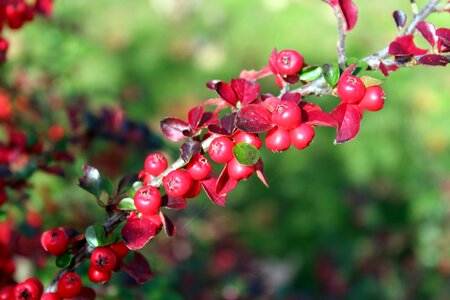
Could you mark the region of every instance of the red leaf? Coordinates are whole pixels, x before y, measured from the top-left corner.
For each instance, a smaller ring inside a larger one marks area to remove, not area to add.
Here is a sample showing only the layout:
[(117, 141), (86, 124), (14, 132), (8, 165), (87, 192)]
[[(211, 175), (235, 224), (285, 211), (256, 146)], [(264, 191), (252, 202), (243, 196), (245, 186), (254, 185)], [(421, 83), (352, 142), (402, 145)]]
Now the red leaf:
[(302, 95), (299, 93), (292, 93), (288, 92), (284, 94), (283, 94), (281, 98), (281, 100), (285, 100), (295, 102), (293, 103), (299, 104), (302, 98)]
[(221, 119), (220, 122), (222, 128), (226, 133), (226, 135), (231, 135), (234, 131), (236, 127), (235, 124), (236, 114), (235, 112), (224, 115)]
[(160, 215), (162, 223), (163, 228), (165, 232), (168, 237), (172, 237), (175, 236), (176, 232), (176, 229), (174, 225), (170, 219), (161, 211), (160, 210)]
[(183, 144), (180, 149), (181, 151), (181, 157), (185, 163), (188, 163), (192, 157), (193, 155), (198, 154), (201, 152), (202, 147), (200, 142), (191, 140), (184, 143)]
[(448, 28), (440, 28), (436, 30), (436, 34), (439, 38), (439, 39), (443, 41), (447, 46), (448, 48), (450, 45), (450, 29)]
[(305, 123), (312, 125), (323, 126), (336, 127), (337, 125), (336, 121), (327, 113), (323, 111), (322, 110), (318, 105), (312, 103), (304, 102), (299, 105), (304, 113), (302, 116)]
[(136, 250), (140, 249), (146, 245), (148, 241), (156, 235), (157, 231), (156, 225), (149, 219), (144, 216), (140, 218), (131, 218), (127, 220), (121, 232), (123, 239), (127, 246), (131, 250)]
[(232, 79), (231, 82), (231, 87), (234, 91), (237, 97), (237, 99), (241, 101), (243, 105), (246, 105), (254, 101), (259, 96), (260, 90), (260, 85), (256, 82), (243, 79), (238, 78), (240, 79)]
[(358, 16), (358, 11), (357, 7), (353, 2), (352, 0), (323, 0), (335, 9), (340, 9), (342, 12), (344, 16), (346, 23), (346, 27), (344, 28), (347, 32), (348, 31), (352, 30), (356, 24)]
[(214, 175), (213, 173), (206, 179), (201, 181), (202, 186), (204, 190), (207, 195), (216, 206), (225, 206), (227, 196), (226, 194), (218, 195), (216, 192), (216, 187), (217, 179)]
[(204, 112), (202, 115), (201, 119), (197, 127), (199, 130), (199, 128), (203, 128), (211, 124), (217, 123), (218, 122), (217, 117), (217, 115), (212, 112)]
[(332, 111), (331, 116), (336, 120), (337, 124), (337, 136), (334, 144), (338, 144), (350, 141), (358, 134), (360, 127), (361, 116), (359, 108), (357, 104), (352, 104), (342, 103)]
[(76, 296), (71, 298), (66, 298), (69, 300), (92, 300), (96, 299), (96, 295), (95, 291), (91, 288), (87, 287), (83, 287), (80, 292)]
[(256, 133), (265, 132), (269, 130), (275, 126), (271, 121), (271, 115), (270, 111), (265, 108), (261, 105), (253, 104), (249, 104), (241, 109), (237, 114), (235, 123), (236, 127), (245, 132), (252, 133)]
[(240, 78), (248, 80), (258, 80), (258, 79), (266, 77), (272, 74), (270, 67), (266, 66), (264, 66), (260, 71), (250, 70), (242, 70), (239, 76)]
[(232, 191), (237, 185), (239, 181), (230, 178), (228, 174), (228, 165), (226, 165), (219, 176), (216, 183), (215, 190), (216, 194), (221, 195), (225, 194), (225, 195)]
[(448, 60), (446, 56), (435, 54), (428, 54), (430, 55), (425, 55), (418, 59), (418, 62), (423, 65), (434, 66), (445, 66), (448, 64)]
[(276, 67), (277, 50), (278, 49), (274, 48), (271, 53), (269, 60), (269, 67), (272, 72), (272, 73), (277, 74), (279, 73)]
[(267, 187), (269, 187), (268, 181), (267, 180), (264, 174), (264, 167), (263, 162), (260, 158), (257, 163), (255, 165), (255, 169), (257, 176), (263, 184)]
[(395, 56), (400, 56), (421, 55), (425, 54), (429, 51), (425, 49), (421, 49), (416, 46), (414, 42), (414, 37), (411, 33), (410, 35), (406, 35), (401, 37), (396, 38), (396, 40), (389, 45), (389, 54)]
[(123, 263), (121, 266), (124, 271), (133, 278), (135, 279), (138, 284), (142, 284), (154, 277), (154, 275), (148, 262), (146, 258), (142, 254), (138, 252), (134, 252), (131, 260)]
[(165, 119), (161, 121), (160, 126), (163, 133), (169, 140), (176, 142), (182, 140), (188, 136), (190, 132), (190, 127), (188, 123), (184, 121), (177, 118), (165, 118)]
[(438, 39), (438, 37), (436, 35), (436, 29), (434, 25), (430, 23), (425, 21), (422, 21), (418, 23), (416, 27), (418, 30), (422, 35), (430, 44), (432, 46), (433, 46), (437, 43)]
[(161, 206), (167, 207), (167, 208), (175, 210), (180, 210), (184, 209), (187, 205), (187, 202), (185, 198), (183, 197), (169, 197), (166, 195), (165, 195), (162, 200), (162, 204), (163, 203)]
[(273, 112), (278, 105), (279, 105), (281, 101), (279, 98), (275, 97), (269, 97), (262, 102), (262, 106), (264, 107), (271, 112)]
[(189, 111), (188, 116), (188, 120), (190, 127), (193, 130), (191, 131), (196, 131), (199, 124), (202, 118), (203, 113), (204, 109), (202, 106), (196, 106)]
[(231, 87), (226, 83), (222, 81), (219, 81), (214, 84), (214, 90), (226, 101), (232, 105), (236, 105), (236, 99), (237, 101), (235, 93)]

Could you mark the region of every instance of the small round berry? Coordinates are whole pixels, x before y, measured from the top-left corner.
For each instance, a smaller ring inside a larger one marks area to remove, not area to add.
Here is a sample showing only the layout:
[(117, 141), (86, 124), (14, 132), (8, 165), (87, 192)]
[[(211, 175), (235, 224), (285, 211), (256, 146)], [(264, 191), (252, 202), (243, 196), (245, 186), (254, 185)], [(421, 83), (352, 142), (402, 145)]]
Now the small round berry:
[(198, 196), (200, 194), (201, 190), (201, 185), (200, 181), (193, 181), (193, 183), (191, 187), (188, 192), (183, 196), (186, 198), (194, 198)]
[(229, 138), (225, 137), (216, 137), (211, 143), (209, 147), (208, 152), (211, 158), (214, 162), (221, 163), (225, 163), (229, 161), (233, 158), (233, 154), (232, 150), (234, 146), (234, 143)]
[(44, 232), (41, 237), (40, 241), (43, 248), (49, 253), (54, 256), (58, 256), (66, 252), (68, 247), (69, 239), (67, 235), (64, 230), (60, 229), (53, 229)]
[(371, 111), (378, 111), (382, 109), (384, 105), (385, 95), (383, 89), (379, 86), (372, 86), (367, 88), (364, 96), (359, 105), (362, 108)]
[(91, 260), (91, 267), (92, 267), (99, 271), (104, 272), (111, 272), (114, 268), (115, 267), (117, 262), (117, 258), (114, 252), (114, 251), (107, 247), (98, 247), (93, 250), (90, 260)]
[(200, 154), (195, 154), (191, 159), (189, 163), (187, 164), (186, 169), (187, 173), (195, 180), (202, 180), (204, 179), (210, 174), (212, 167), (207, 158), (204, 156)]
[(18, 283), (14, 288), (14, 299), (21, 300), (39, 300), (39, 299), (41, 295), (38, 285), (37, 287), (34, 282), (28, 281), (23, 281), (25, 282)]
[(74, 297), (79, 294), (82, 288), (82, 281), (80, 277), (76, 273), (72, 272), (68, 272), (64, 274), (63, 274), (59, 280), (57, 284), (57, 292), (60, 297), (65, 298), (70, 298)]
[(26, 278), (25, 282), (30, 282), (38, 287), (39, 291), (39, 294), (42, 294), (44, 290), (44, 286), (43, 286), (42, 282), (37, 279), (33, 277), (31, 277), (27, 279)]
[(92, 264), (89, 268), (88, 273), (88, 277), (91, 282), (98, 284), (102, 284), (106, 283), (110, 280), (112, 273), (111, 275), (111, 271), (103, 272), (93, 267), (93, 265)]
[(144, 166), (146, 171), (150, 174), (154, 176), (158, 176), (159, 175), (166, 169), (168, 164), (167, 160), (163, 154), (159, 152), (157, 152), (148, 155), (145, 160)]
[(241, 180), (246, 179), (253, 174), (254, 170), (254, 166), (247, 166), (240, 163), (234, 158), (227, 164), (227, 171), (230, 178), (237, 180)]
[(291, 101), (280, 101), (280, 102), (272, 113), (271, 118), (272, 122), (281, 128), (286, 130), (290, 130), (295, 128), (301, 124), (301, 117), (302, 117), (300, 108), (297, 104)]
[(242, 142), (247, 143), (252, 145), (258, 149), (260, 149), (262, 145), (262, 142), (260, 138), (255, 134), (243, 132), (241, 130), (234, 138), (234, 140), (235, 144), (242, 143)]
[(152, 215), (156, 214), (159, 210), (161, 205), (161, 195), (159, 190), (153, 186), (149, 185), (145, 185), (147, 186), (143, 186), (137, 190), (134, 196), (134, 203), (138, 211), (144, 215)]
[(169, 197), (175, 197), (182, 196), (188, 192), (191, 187), (193, 182), (192, 178), (186, 171), (182, 170), (172, 170), (167, 176), (163, 178), (163, 182), (166, 192)]
[(298, 73), (303, 67), (304, 60), (301, 54), (294, 50), (283, 50), (277, 54), (276, 61), (276, 67), (278, 72), (283, 75), (294, 75)]
[(4, 286), (4, 287), (0, 289), (0, 300), (14, 300), (14, 286), (10, 285), (6, 286)]
[(301, 125), (294, 129), (290, 131), (290, 135), (291, 143), (294, 147), (300, 150), (305, 148), (310, 144), (313, 139), (315, 135), (315, 132), (313, 127), (309, 125), (305, 124), (301, 124)]
[(265, 138), (265, 144), (268, 149), (274, 152), (278, 152), (286, 150), (290, 147), (290, 143), (291, 144), (289, 131), (276, 127), (268, 131), (268, 132)]
[(124, 241), (120, 241), (109, 245), (110, 249), (113, 251), (117, 258), (119, 260), (123, 259), (129, 252), (129, 248), (126, 245)]
[(342, 102), (347, 103), (357, 103), (361, 101), (364, 96), (366, 88), (365, 87), (363, 81), (359, 78), (350, 74), (343, 74), (339, 80), (337, 87), (337, 93)]
[(46, 292), (48, 293), (44, 293), (41, 297), (40, 300), (60, 300), (61, 298), (57, 293), (53, 292)]

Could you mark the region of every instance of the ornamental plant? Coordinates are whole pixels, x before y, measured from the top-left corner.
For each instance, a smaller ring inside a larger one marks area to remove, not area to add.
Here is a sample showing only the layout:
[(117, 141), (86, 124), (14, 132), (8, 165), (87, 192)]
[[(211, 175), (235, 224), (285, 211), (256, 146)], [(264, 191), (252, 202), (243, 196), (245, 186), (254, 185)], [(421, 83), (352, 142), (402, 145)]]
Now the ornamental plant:
[[(0, 299), (95, 299), (95, 284), (106, 284), (116, 272), (125, 272), (141, 284), (154, 277), (148, 259), (138, 251), (161, 232), (172, 238), (176, 233), (176, 228), (167, 213), (168, 209), (183, 210), (189, 201), (203, 191), (216, 206), (225, 206), (232, 190), (254, 175), (268, 188), (271, 175), (264, 172), (264, 161), (260, 151), (263, 146), (273, 152), (282, 152), (292, 147), (302, 151), (314, 141), (316, 127), (330, 127), (336, 130), (335, 145), (352, 141), (358, 134), (364, 114), (381, 110), (390, 102), (382, 89), (383, 82), (368, 75), (372, 72), (380, 72), (386, 77), (401, 68), (421, 65), (445, 67), (449, 62), (450, 28), (437, 28), (426, 19), (433, 13), (449, 13), (449, 3), (432, 0), (420, 8), (412, 1), (413, 14), (408, 23), (406, 14), (400, 10), (393, 12), (393, 23), (398, 29), (398, 36), (382, 50), (352, 62), (346, 57), (345, 44), (346, 37), (357, 24), (358, 8), (352, 0), (343, 1), (323, 0), (334, 12), (338, 23), (337, 63), (310, 64), (298, 49), (274, 49), (267, 59), (267, 65), (258, 70), (242, 71), (237, 78), (229, 80), (211, 80), (205, 84), (211, 92), (211, 98), (188, 110), (185, 119), (167, 117), (160, 122), (161, 132), (168, 141), (180, 143), (179, 157), (171, 161), (163, 152), (150, 152), (141, 165), (141, 170), (124, 176), (115, 186), (94, 166), (85, 165), (82, 170), (83, 174), (79, 179), (79, 186), (92, 195), (105, 211), (106, 218), (95, 223), (80, 232), (66, 226), (48, 229), (40, 235), (40, 245), (50, 255), (55, 256), (59, 270), (50, 282), (42, 282), (37, 278), (30, 277), (24, 281), (4, 286), (0, 291)], [(15, 160), (10, 158), (19, 152), (43, 154), (41, 149), (36, 150), (25, 134), (17, 133), (12, 125), (8, 145), (4, 145), (3, 165), (8, 165)], [(327, 95), (334, 96), (337, 100), (333, 109), (327, 110), (307, 98), (314, 95), (318, 96)], [(48, 131), (50, 142), (58, 142), (65, 138), (65, 130), (54, 124)], [(275, 94), (267, 93), (259, 80), (266, 77), (272, 78), (281, 91)], [(17, 174), (2, 178), (1, 190), (17, 188)], [(6, 99), (2, 113), (6, 124), (11, 124), (10, 100)], [(35, 8), (51, 14), (51, 1), (36, 1)], [(42, 169), (57, 172), (46, 165), (58, 155), (49, 150), (46, 162), (31, 171)], [(416, 38), (421, 34), (428, 43), (427, 49), (416, 46)], [(78, 272), (83, 265), (87, 267), (88, 282), (83, 282)], [(20, 2), (10, 1), (15, 13), (22, 11)], [(15, 18), (8, 20), (10, 28), (17, 27)], [(70, 163), (70, 152), (63, 155)], [(1, 199), (7, 200), (5, 192)], [(6, 270), (10, 265), (4, 264)]]

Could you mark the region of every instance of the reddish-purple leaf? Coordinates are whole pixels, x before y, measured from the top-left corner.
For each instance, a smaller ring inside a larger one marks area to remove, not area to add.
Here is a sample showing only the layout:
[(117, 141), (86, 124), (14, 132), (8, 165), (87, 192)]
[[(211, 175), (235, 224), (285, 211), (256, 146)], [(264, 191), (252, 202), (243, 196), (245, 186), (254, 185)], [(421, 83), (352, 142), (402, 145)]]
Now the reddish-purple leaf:
[(276, 67), (277, 50), (278, 49), (274, 48), (271, 53), (269, 60), (269, 67), (272, 72), (272, 73), (277, 74), (278, 72), (277, 68)]
[(189, 136), (190, 132), (190, 127), (188, 123), (184, 121), (177, 118), (166, 118), (161, 121), (160, 126), (163, 133), (170, 141), (174, 141), (175, 142), (180, 141)]
[(340, 9), (342, 12), (344, 16), (346, 23), (344, 30), (349, 31), (353, 29), (357, 21), (358, 15), (358, 11), (357, 7), (353, 2), (352, 0), (322, 0), (327, 3), (335, 9)]
[(237, 114), (235, 123), (236, 127), (245, 132), (252, 133), (256, 133), (265, 132), (269, 130), (274, 127), (274, 125), (271, 120), (271, 115), (270, 111), (265, 108), (261, 105), (253, 104), (249, 104), (241, 109)]
[(443, 43), (447, 45), (447, 47), (450, 47), (450, 29), (448, 28), (439, 28), (436, 30), (436, 34)]
[(281, 100), (285, 100), (295, 102), (293, 103), (299, 104), (302, 98), (302, 95), (299, 93), (292, 93), (288, 92), (284, 94), (283, 94), (281, 98)]
[(281, 101), (280, 99), (276, 97), (270, 96), (270, 97), (264, 100), (261, 105), (265, 107), (265, 108), (271, 112), (273, 112), (278, 105), (279, 105)]
[(202, 147), (200, 142), (191, 140), (184, 143), (183, 144), (181, 147), (181, 157), (185, 163), (188, 163), (192, 157), (193, 155), (198, 154), (201, 152)]
[(160, 215), (162, 223), (163, 228), (165, 232), (168, 237), (172, 237), (175, 236), (176, 232), (176, 229), (174, 225), (170, 219), (161, 211), (160, 210)]
[(141, 218), (132, 218), (127, 220), (121, 232), (122, 237), (125, 243), (130, 250), (136, 250), (140, 249), (146, 245), (148, 241), (156, 235), (157, 231), (156, 225), (152, 221), (143, 215)]
[(185, 198), (183, 197), (169, 197), (166, 195), (165, 194), (162, 198), (162, 202), (161, 206), (166, 207), (170, 209), (176, 210), (180, 210), (184, 209), (187, 205), (187, 202)]
[(225, 194), (225, 195), (232, 191), (237, 185), (239, 181), (230, 178), (228, 174), (228, 165), (226, 165), (219, 176), (217, 180), (215, 190), (216, 194), (221, 195)]
[(212, 112), (204, 112), (202, 115), (201, 119), (197, 127), (199, 129), (218, 122), (216, 114), (215, 114)]
[(70, 298), (66, 298), (64, 299), (73, 300), (92, 300), (96, 299), (96, 295), (95, 291), (91, 288), (87, 287), (82, 287), (81, 291), (74, 297)]
[(254, 165), (257, 176), (263, 184), (267, 187), (269, 187), (268, 181), (267, 180), (264, 174), (264, 167), (263, 162), (260, 158), (257, 163)]
[(358, 104), (352, 104), (342, 103), (332, 111), (331, 116), (336, 120), (337, 124), (337, 136), (334, 144), (338, 144), (350, 141), (358, 134), (360, 127), (361, 116)]
[(397, 57), (398, 56), (422, 55), (427, 53), (429, 51), (425, 49), (421, 49), (416, 46), (414, 42), (414, 37), (411, 33), (410, 35), (406, 35), (401, 37), (396, 38), (396, 40), (389, 45), (389, 54)]
[(228, 132), (224, 130), (221, 126), (214, 124), (208, 126), (208, 130), (209, 132), (221, 135), (228, 135)]
[(206, 179), (201, 181), (201, 184), (204, 190), (207, 195), (216, 206), (225, 206), (226, 202), (227, 196), (226, 194), (218, 195), (216, 192), (216, 187), (217, 179), (214, 174), (215, 173), (211, 173), (209, 177)]
[(197, 106), (189, 110), (188, 116), (188, 120), (190, 127), (192, 131), (196, 131), (200, 122), (201, 121), (204, 109), (202, 106)]
[(302, 110), (302, 114), (303, 122), (304, 122), (311, 125), (323, 126), (336, 127), (337, 125), (336, 121), (327, 113), (323, 111), (322, 110), (318, 105), (312, 103), (306, 102), (301, 102), (300, 106)]
[(128, 174), (124, 176), (120, 181), (117, 188), (117, 194), (119, 195), (125, 192), (137, 181), (138, 181), (138, 175), (136, 174)]
[(422, 35), (429, 43), (432, 47), (433, 46), (437, 43), (438, 39), (438, 37), (436, 35), (436, 29), (434, 25), (429, 22), (425, 21), (422, 21), (418, 23), (416, 27), (418, 30)]
[(425, 55), (418, 59), (418, 62), (423, 65), (434, 66), (446, 66), (448, 63), (449, 62), (446, 56), (435, 54), (427, 54), (429, 55)]
[(254, 81), (268, 76), (272, 74), (270, 67), (266, 66), (264, 66), (260, 71), (250, 70), (244, 70), (240, 73), (239, 77), (243, 79), (250, 80)]
[(236, 113), (234, 112), (232, 113), (230, 113), (223, 116), (220, 121), (222, 129), (226, 132), (227, 135), (231, 135), (234, 131), (236, 127), (235, 125)]
[(243, 105), (246, 105), (254, 101), (259, 96), (260, 90), (260, 84), (254, 81), (251, 81), (239, 78), (240, 79), (232, 79), (230, 85), (231, 83), (231, 88), (233, 89), (237, 97), (237, 99), (241, 101)]
[(282, 78), (284, 81), (290, 84), (294, 84), (298, 83), (300, 79), (299, 75), (295, 74), (296, 75), (289, 75)]
[(235, 93), (231, 87), (227, 83), (222, 81), (219, 81), (214, 84), (214, 88), (215, 90), (221, 97), (223, 99), (232, 105), (235, 105), (237, 100), (236, 97)]
[(386, 78), (389, 74), (389, 72), (393, 72), (399, 69), (398, 65), (395, 64), (387, 65), (382, 62), (380, 62), (379, 67), (380, 70)]
[[(134, 252), (131, 260), (129, 259), (122, 263), (121, 268), (129, 275), (136, 280), (137, 284), (142, 284), (154, 277), (154, 275), (148, 262), (146, 258), (142, 254), (138, 252)], [(131, 257), (129, 255), (127, 258)]]
[(402, 28), (405, 26), (407, 19), (407, 17), (405, 13), (401, 10), (397, 10), (393, 12), (393, 17), (396, 23), (397, 27), (401, 29)]

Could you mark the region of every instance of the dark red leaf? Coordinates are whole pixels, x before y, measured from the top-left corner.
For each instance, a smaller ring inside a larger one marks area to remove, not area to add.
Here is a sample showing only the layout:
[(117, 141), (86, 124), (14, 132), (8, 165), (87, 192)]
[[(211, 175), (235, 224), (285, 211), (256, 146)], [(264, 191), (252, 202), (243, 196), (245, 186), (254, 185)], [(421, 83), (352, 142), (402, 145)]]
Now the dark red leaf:
[(215, 173), (211, 173), (209, 177), (206, 179), (201, 181), (202, 186), (204, 190), (207, 195), (216, 206), (225, 206), (226, 202), (227, 196), (226, 194), (218, 195), (216, 192), (216, 187), (217, 179), (214, 174)]
[(311, 103), (306, 102), (302, 102), (300, 105), (301, 108), (304, 113), (302, 116), (304, 122), (311, 125), (323, 126), (336, 127), (337, 125), (336, 121), (327, 113), (323, 111), (322, 110), (318, 105)]
[(162, 223), (162, 225), (166, 234), (168, 237), (172, 237), (175, 236), (176, 232), (176, 228), (175, 227), (171, 220), (161, 211), (160, 210), (160, 215)]
[(300, 79), (299, 75), (295, 74), (296, 75), (291, 75), (283, 77), (283, 80), (288, 83), (290, 84), (294, 84), (298, 83)]
[(353, 2), (352, 0), (323, 0), (335, 9), (340, 9), (342, 12), (344, 16), (346, 23), (346, 27), (344, 28), (347, 32), (353, 29), (357, 21), (358, 15), (358, 10), (356, 6)]
[(201, 119), (197, 127), (199, 128), (197, 129), (205, 127), (211, 124), (217, 123), (218, 121), (216, 118), (216, 114), (215, 114), (212, 112), (204, 112), (202, 115)]
[(349, 66), (342, 72), (341, 77), (342, 77), (347, 74), (352, 74), (356, 69), (358, 64), (357, 63), (353, 63)]
[(236, 99), (237, 101), (235, 93), (231, 87), (226, 83), (222, 81), (219, 81), (214, 84), (214, 88), (217, 93), (226, 101), (232, 105), (236, 105)]
[(228, 135), (228, 132), (226, 131), (220, 126), (213, 124), (208, 126), (208, 131), (211, 131), (209, 132), (221, 135)]
[(227, 135), (231, 135), (234, 131), (236, 127), (235, 125), (236, 113), (234, 112), (232, 113), (231, 113), (224, 115), (220, 121), (222, 129), (226, 132)]
[(271, 53), (269, 60), (269, 67), (272, 72), (272, 73), (277, 74), (279, 73), (276, 67), (277, 50), (278, 49), (274, 48)]
[(425, 49), (421, 49), (416, 46), (414, 42), (414, 37), (411, 33), (410, 35), (406, 35), (401, 37), (396, 38), (396, 40), (389, 45), (389, 54), (395, 56), (400, 56), (421, 55), (425, 54), (429, 51)]
[[(131, 260), (127, 259), (121, 266), (124, 271), (133, 278), (135, 279), (138, 284), (142, 284), (154, 277), (154, 275), (148, 262), (146, 258), (142, 254), (138, 252), (134, 252)], [(131, 256), (129, 255), (127, 258)]]
[(189, 135), (190, 131), (190, 127), (188, 123), (184, 121), (177, 118), (165, 118), (165, 119), (161, 121), (160, 126), (163, 133), (168, 139), (175, 142), (180, 141), (187, 137)]
[(123, 193), (125, 192), (132, 186), (134, 182), (138, 181), (138, 175), (136, 174), (128, 174), (124, 176), (120, 181), (117, 188), (117, 193), (118, 195)]
[(181, 157), (185, 163), (188, 163), (192, 157), (193, 155), (198, 154), (201, 152), (202, 147), (200, 142), (191, 140), (184, 143), (183, 144), (181, 147)]
[(50, 174), (59, 176), (63, 177), (65, 173), (63, 168), (59, 166), (45, 166), (46, 165), (38, 167), (43, 171)]
[(67, 298), (65, 299), (72, 300), (92, 300), (96, 299), (96, 295), (95, 291), (91, 288), (87, 287), (82, 287), (81, 291), (79, 292), (77, 296), (71, 298)]
[(448, 63), (449, 62), (446, 56), (435, 54), (427, 54), (429, 55), (425, 55), (418, 59), (418, 62), (423, 65), (434, 66), (446, 66)]
[(302, 95), (299, 93), (292, 93), (288, 92), (284, 94), (283, 94), (281, 98), (281, 100), (285, 100), (295, 102), (293, 103), (299, 104), (302, 98)]
[(401, 10), (396, 10), (395, 12), (394, 10), (393, 17), (394, 19), (398, 28), (402, 28), (405, 26), (407, 19), (407, 17), (405, 13)]
[(253, 81), (251, 81), (239, 78), (240, 79), (232, 79), (231, 82), (231, 87), (234, 91), (236, 95), (238, 100), (242, 101), (242, 105), (246, 105), (252, 102), (259, 96), (260, 90), (260, 86), (257, 82)]
[(334, 144), (338, 144), (350, 141), (358, 134), (360, 127), (361, 116), (359, 108), (357, 104), (352, 104), (342, 103), (332, 111), (331, 116), (336, 120), (337, 124), (337, 136)]
[(439, 38), (439, 39), (443, 41), (447, 46), (448, 48), (450, 45), (450, 29), (448, 28), (440, 28), (436, 30), (436, 34)]
[(238, 113), (236, 117), (236, 127), (245, 132), (252, 133), (256, 133), (265, 132), (269, 130), (275, 126), (271, 121), (271, 115), (270, 111), (265, 108), (261, 105), (253, 104), (249, 104), (241, 109)]
[(264, 167), (263, 162), (260, 158), (257, 163), (254, 165), (257, 176), (263, 184), (267, 187), (269, 187), (268, 181), (267, 180), (264, 174)]
[(166, 195), (165, 194), (162, 198), (162, 202), (161, 206), (166, 207), (170, 209), (176, 210), (180, 210), (184, 209), (187, 205), (187, 202), (185, 198), (181, 197), (169, 197)]
[(204, 109), (202, 106), (197, 106), (189, 110), (188, 116), (188, 120), (190, 127), (192, 131), (196, 131), (200, 122), (201, 121)]
[(226, 165), (219, 176), (216, 183), (215, 190), (216, 194), (221, 195), (225, 194), (225, 195), (232, 191), (237, 185), (239, 181), (230, 178), (228, 174), (227, 165)]
[(281, 101), (279, 98), (271, 96), (263, 101), (262, 104), (265, 108), (271, 112), (273, 112), (278, 105), (279, 105)]
[(240, 78), (248, 80), (257, 80), (268, 76), (272, 74), (270, 67), (266, 66), (264, 66), (260, 71), (250, 70), (242, 70), (239, 76)]
[(438, 37), (436, 35), (436, 29), (434, 25), (429, 22), (425, 21), (422, 21), (418, 23), (416, 27), (418, 30), (422, 35), (430, 44), (432, 46), (433, 46), (437, 43), (438, 39)]
[(122, 237), (127, 246), (131, 250), (136, 250), (140, 249), (146, 245), (148, 241), (156, 235), (157, 231), (156, 225), (152, 221), (143, 215), (141, 218), (131, 218), (127, 220), (121, 232)]

